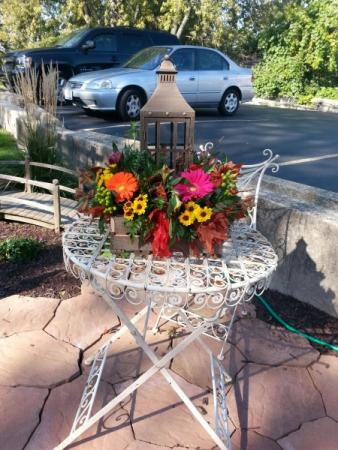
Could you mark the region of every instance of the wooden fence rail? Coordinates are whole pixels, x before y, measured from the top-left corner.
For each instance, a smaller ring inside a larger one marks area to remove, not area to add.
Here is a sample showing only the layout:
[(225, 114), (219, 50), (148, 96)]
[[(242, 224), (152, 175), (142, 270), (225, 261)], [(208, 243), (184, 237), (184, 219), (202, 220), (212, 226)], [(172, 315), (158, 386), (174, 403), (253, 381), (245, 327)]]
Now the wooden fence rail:
[[(0, 195), (0, 214), (9, 219), (18, 220), (54, 228), (55, 232), (59, 233), (64, 222), (68, 222), (76, 217), (76, 207), (77, 203), (73, 200), (63, 198), (60, 194), (62, 191), (74, 194), (75, 189), (60, 184), (58, 179), (53, 179), (52, 183), (41, 181), (31, 179), (31, 167), (38, 167), (55, 171), (78, 177), (77, 172), (63, 167), (44, 163), (32, 162), (27, 157), (25, 160), (9, 161), (0, 161), (0, 181), (8, 182)], [(1, 173), (1, 166), (14, 166), (19, 165), (24, 166), (24, 177), (19, 177)], [(16, 191), (8, 191), (7, 188), (11, 183), (24, 184), (24, 190), (21, 194)], [(50, 193), (49, 195), (32, 192), (32, 187), (35, 187), (46, 190)], [(19, 205), (19, 208), (14, 209), (9, 204)]]

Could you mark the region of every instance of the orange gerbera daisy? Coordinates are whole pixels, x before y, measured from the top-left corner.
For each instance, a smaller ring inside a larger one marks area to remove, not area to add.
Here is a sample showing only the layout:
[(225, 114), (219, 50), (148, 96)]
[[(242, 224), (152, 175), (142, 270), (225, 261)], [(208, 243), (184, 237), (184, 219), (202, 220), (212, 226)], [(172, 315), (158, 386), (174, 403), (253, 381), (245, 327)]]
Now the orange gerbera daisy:
[(130, 200), (138, 188), (138, 183), (134, 175), (128, 172), (118, 172), (106, 181), (106, 186), (108, 190), (115, 192), (116, 196), (116, 202), (122, 202), (125, 200)]

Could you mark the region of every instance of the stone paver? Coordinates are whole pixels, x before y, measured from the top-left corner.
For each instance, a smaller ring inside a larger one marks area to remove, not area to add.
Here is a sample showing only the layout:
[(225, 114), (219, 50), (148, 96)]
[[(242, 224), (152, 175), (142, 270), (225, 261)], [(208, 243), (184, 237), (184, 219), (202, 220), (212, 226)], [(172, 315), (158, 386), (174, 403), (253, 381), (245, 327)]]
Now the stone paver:
[[(25, 450), (51, 450), (64, 439), (68, 436), (79, 404), (86, 377), (82, 376), (71, 382), (53, 389), (46, 403), (40, 424), (30, 440), (28, 445)], [(129, 418), (127, 411), (117, 407), (115, 411), (104, 418), (102, 425), (98, 429), (98, 424), (92, 427), (77, 440), (76, 450), (124, 450), (134, 439), (130, 425)], [(105, 383), (102, 383), (98, 392), (97, 397), (96, 406), (93, 411), (94, 414), (99, 407), (108, 402), (114, 395), (111, 386)]]
[(102, 298), (96, 294), (93, 294), (91, 290), (76, 297), (63, 301), (57, 310), (55, 317), (46, 328), (47, 332), (56, 338), (70, 343), (78, 348), (85, 349), (98, 340), (102, 335), (110, 329), (119, 325), (119, 321), (112, 310)]
[(305, 367), (311, 364), (318, 359), (319, 354), (310, 344), (306, 339), (293, 333), (287, 331), (273, 330), (269, 325), (258, 319), (247, 320), (243, 319), (235, 323), (229, 338), (230, 342), (235, 344), (242, 353), (244, 354), (248, 361), (259, 364), (296, 366)]
[[(80, 375), (78, 364), (83, 348), (83, 361), (109, 338), (108, 331), (120, 322), (103, 300), (88, 285), (83, 287), (82, 295), (68, 300), (63, 300), (13, 296), (0, 301), (0, 450), (11, 450), (23, 448), (30, 437), (26, 450), (51, 450), (69, 434), (89, 370), (83, 363), (84, 375)], [(233, 450), (337, 450), (338, 435), (337, 390), (338, 356), (320, 355), (303, 338), (287, 332), (274, 330), (258, 319), (240, 318), (236, 323), (222, 364), (234, 379), (234, 383), (228, 386), (227, 402), (229, 407)], [(81, 450), (198, 450), (216, 450), (216, 446), (160, 374), (156, 374), (137, 391), (135, 405), (129, 398), (113, 412), (79, 438), (74, 448)], [(171, 372), (209, 422), (213, 423), (213, 404), (208, 355), (196, 341), (172, 361)], [(110, 349), (93, 413), (129, 384), (135, 375), (140, 353), (133, 338), (127, 332)], [(159, 359), (183, 339), (176, 334), (172, 323), (162, 324), (160, 331), (154, 336), (150, 329), (156, 319), (156, 314), (151, 314), (146, 338)], [(130, 318), (145, 305), (132, 306), (122, 300), (120, 306)], [(221, 344), (204, 336), (203, 340), (217, 355)], [(139, 373), (146, 371), (152, 364), (145, 355), (139, 368)], [(254, 317), (254, 313), (250, 311), (245, 317)]]
[(314, 381), (315, 384), (320, 391), (322, 395), (327, 414), (329, 416), (338, 422), (338, 356), (322, 355), (318, 361), (318, 362), (309, 368), (309, 372)]
[(327, 417), (312, 422), (303, 424), (300, 429), (278, 441), (283, 450), (337, 450), (338, 446), (338, 423)]
[(75, 348), (67, 343), (56, 340), (43, 331), (29, 331), (31, 332), (20, 333), (7, 338), (0, 339), (0, 385), (15, 386), (19, 385), (39, 387), (51, 387), (57, 384), (68, 380), (79, 373), (78, 361), (79, 355), (79, 351)]
[(22, 449), (28, 440), (29, 437), (39, 422), (39, 414), (49, 390), (43, 389), (20, 387), (6, 387), (0, 386), (0, 446), (1, 450), (9, 450)]
[(234, 434), (232, 435), (231, 440), (232, 446), (232, 450), (281, 450), (280, 446), (274, 441), (270, 439), (260, 435), (254, 431), (246, 430), (236, 430)]
[(10, 336), (17, 333), (42, 329), (52, 318), (55, 310), (60, 301), (57, 299), (37, 297), (39, 298), (24, 297), (16, 295), (0, 300), (0, 337)]
[[(197, 341), (190, 345), (174, 359), (170, 368), (175, 372), (191, 383), (203, 387), (212, 387), (211, 375), (209, 370), (210, 364), (210, 357)], [(229, 344), (226, 344), (226, 352), (222, 364), (225, 369), (232, 378), (244, 367), (244, 357), (235, 347)], [(214, 355), (218, 355), (222, 345), (221, 343), (207, 336), (203, 336), (202, 339), (205, 344), (213, 351)], [(182, 338), (175, 338), (173, 342), (174, 347), (179, 344)]]
[[(170, 447), (178, 446), (207, 449), (211, 449), (216, 446), (209, 436), (197, 422), (192, 417), (189, 411), (168, 384), (161, 374), (157, 374), (138, 389), (135, 404), (133, 408), (134, 412), (131, 418), (136, 440), (139, 440), (158, 445)], [(171, 372), (173, 376), (187, 394), (204, 414), (205, 419), (213, 424), (213, 408), (212, 395), (205, 390), (189, 383), (177, 375)], [(116, 387), (118, 392), (125, 388), (125, 384)], [(129, 400), (125, 405), (126, 408), (131, 408), (131, 404)]]
[(228, 394), (228, 405), (231, 418), (237, 428), (244, 429), (253, 429), (258, 433), (275, 440), (296, 429), (304, 422), (320, 418), (325, 415), (322, 399), (305, 368), (289, 367), (280, 367), (274, 368), (252, 364), (248, 364), (243, 369)]

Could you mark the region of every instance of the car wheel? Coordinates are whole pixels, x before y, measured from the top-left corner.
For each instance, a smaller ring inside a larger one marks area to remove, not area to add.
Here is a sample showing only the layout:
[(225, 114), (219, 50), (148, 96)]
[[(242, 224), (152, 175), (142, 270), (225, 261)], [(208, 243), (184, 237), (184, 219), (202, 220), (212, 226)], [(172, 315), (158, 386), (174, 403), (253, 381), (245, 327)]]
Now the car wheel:
[(129, 89), (124, 92), (119, 100), (117, 110), (120, 117), (123, 121), (138, 120), (140, 114), (140, 110), (144, 103), (144, 98), (140, 91), (133, 89)]
[(222, 115), (226, 115), (230, 116), (235, 114), (239, 106), (240, 98), (239, 92), (237, 90), (233, 89), (228, 89), (224, 94), (220, 103), (219, 107), (219, 111)]

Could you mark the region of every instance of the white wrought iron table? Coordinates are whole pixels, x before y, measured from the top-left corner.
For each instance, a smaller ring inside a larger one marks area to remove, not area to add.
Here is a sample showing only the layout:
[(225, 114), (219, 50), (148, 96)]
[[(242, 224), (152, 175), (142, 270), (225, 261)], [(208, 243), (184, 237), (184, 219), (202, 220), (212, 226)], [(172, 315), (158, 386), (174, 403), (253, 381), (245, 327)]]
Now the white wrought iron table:
[[(273, 272), (277, 265), (277, 256), (268, 241), (258, 232), (246, 224), (237, 222), (232, 227), (230, 240), (224, 247), (223, 258), (186, 258), (179, 256), (163, 259), (131, 255), (127, 258), (108, 255), (104, 250), (109, 240), (109, 233), (100, 234), (97, 221), (82, 217), (67, 229), (63, 237), (64, 258), (67, 270), (82, 280), (88, 279), (97, 292), (105, 299), (124, 325), (107, 341), (87, 363), (93, 363), (90, 372), (70, 434), (55, 450), (60, 450), (65, 448), (128, 396), (134, 392), (157, 372), (161, 373), (172, 388), (186, 405), (194, 417), (203, 427), (221, 450), (229, 450), (231, 445), (228, 424), (225, 390), (225, 384), (230, 379), (219, 361), (222, 357), (222, 352), (217, 358), (200, 338), (205, 333), (226, 343), (238, 305), (251, 299), (256, 293), (261, 294), (268, 286)], [(153, 364), (150, 368), (133, 382), (122, 392), (92, 416), (92, 410), (109, 347), (126, 331), (130, 332), (138, 345)], [(215, 429), (211, 427), (166, 368), (169, 362), (196, 339), (210, 357), (213, 388)], [(159, 359), (147, 343), (145, 339), (149, 315), (154, 307), (158, 314), (158, 321), (162, 319), (173, 320), (185, 327), (190, 331), (183, 340), (163, 357)], [(121, 307), (120, 302), (129, 302), (135, 305), (143, 303), (146, 304), (135, 317), (129, 319)], [(142, 335), (134, 324), (144, 317), (144, 330)]]

